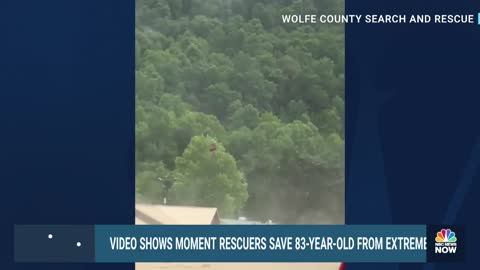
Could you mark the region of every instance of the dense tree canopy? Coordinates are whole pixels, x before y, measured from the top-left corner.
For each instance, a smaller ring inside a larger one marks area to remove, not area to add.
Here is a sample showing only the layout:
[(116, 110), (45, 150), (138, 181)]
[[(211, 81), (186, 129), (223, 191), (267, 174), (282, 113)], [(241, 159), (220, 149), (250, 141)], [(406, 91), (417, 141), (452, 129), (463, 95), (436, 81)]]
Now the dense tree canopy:
[[(165, 195), (172, 203), (218, 207), (222, 216), (244, 215), (257, 219), (270, 219), (280, 222), (343, 222), (344, 120), (344, 28), (338, 25), (310, 25), (282, 24), (281, 14), (302, 14), (343, 13), (343, 0), (136, 0), (136, 178), (138, 195), (151, 201), (162, 201)], [(208, 149), (213, 143), (217, 146), (215, 152)]]

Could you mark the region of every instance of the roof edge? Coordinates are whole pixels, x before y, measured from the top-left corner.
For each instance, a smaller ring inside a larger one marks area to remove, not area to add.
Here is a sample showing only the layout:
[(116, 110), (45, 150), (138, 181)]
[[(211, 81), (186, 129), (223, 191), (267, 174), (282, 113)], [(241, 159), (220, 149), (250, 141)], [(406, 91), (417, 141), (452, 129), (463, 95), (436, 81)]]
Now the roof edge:
[(135, 214), (136, 218), (137, 218), (148, 224), (163, 224), (163, 223), (153, 218), (148, 215), (137, 209), (135, 209)]

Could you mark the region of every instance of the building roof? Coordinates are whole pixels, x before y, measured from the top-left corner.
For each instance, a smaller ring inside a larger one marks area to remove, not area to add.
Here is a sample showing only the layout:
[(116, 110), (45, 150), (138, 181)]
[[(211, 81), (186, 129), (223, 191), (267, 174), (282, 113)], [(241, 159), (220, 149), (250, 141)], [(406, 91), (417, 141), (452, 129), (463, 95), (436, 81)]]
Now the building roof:
[(135, 219), (135, 224), (138, 225), (149, 225), (141, 219), (137, 217)]
[(136, 204), (135, 208), (136, 222), (137, 225), (137, 219), (140, 223), (153, 225), (158, 224), (178, 224), (175, 219), (169, 216), (162, 210), (163, 206), (158, 205), (140, 204)]
[(217, 208), (177, 206), (145, 204), (136, 204), (136, 224), (171, 224), (192, 225), (215, 224), (219, 224), (219, 216), (218, 218)]

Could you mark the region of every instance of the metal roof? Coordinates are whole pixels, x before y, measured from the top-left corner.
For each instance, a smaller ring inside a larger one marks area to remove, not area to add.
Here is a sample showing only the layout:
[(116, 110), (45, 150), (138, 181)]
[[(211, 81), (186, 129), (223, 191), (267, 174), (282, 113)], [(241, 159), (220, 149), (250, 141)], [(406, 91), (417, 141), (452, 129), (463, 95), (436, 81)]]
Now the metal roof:
[(172, 224), (192, 225), (213, 224), (219, 222), (217, 208), (198, 207), (180, 206), (161, 205), (143, 204), (136, 204), (136, 224), (166, 224), (174, 225)]

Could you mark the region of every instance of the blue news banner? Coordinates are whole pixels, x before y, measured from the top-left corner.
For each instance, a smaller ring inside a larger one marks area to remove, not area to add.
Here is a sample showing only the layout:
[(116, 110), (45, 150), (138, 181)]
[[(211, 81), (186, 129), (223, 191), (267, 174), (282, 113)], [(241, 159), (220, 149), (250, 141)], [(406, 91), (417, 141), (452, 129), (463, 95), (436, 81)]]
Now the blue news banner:
[(158, 226), (143, 225), (139, 226), (95, 226), (95, 256), (97, 262), (341, 262), (425, 262), (427, 245), (426, 226), (420, 225), (395, 226), (345, 225), (328, 225), (324, 226), (308, 225), (202, 225)]
[(463, 245), (465, 237), (461, 228), (425, 225), (15, 225), (15, 262), (89, 262), (93, 263), (128, 262), (421, 262), (458, 260), (463, 258)]

